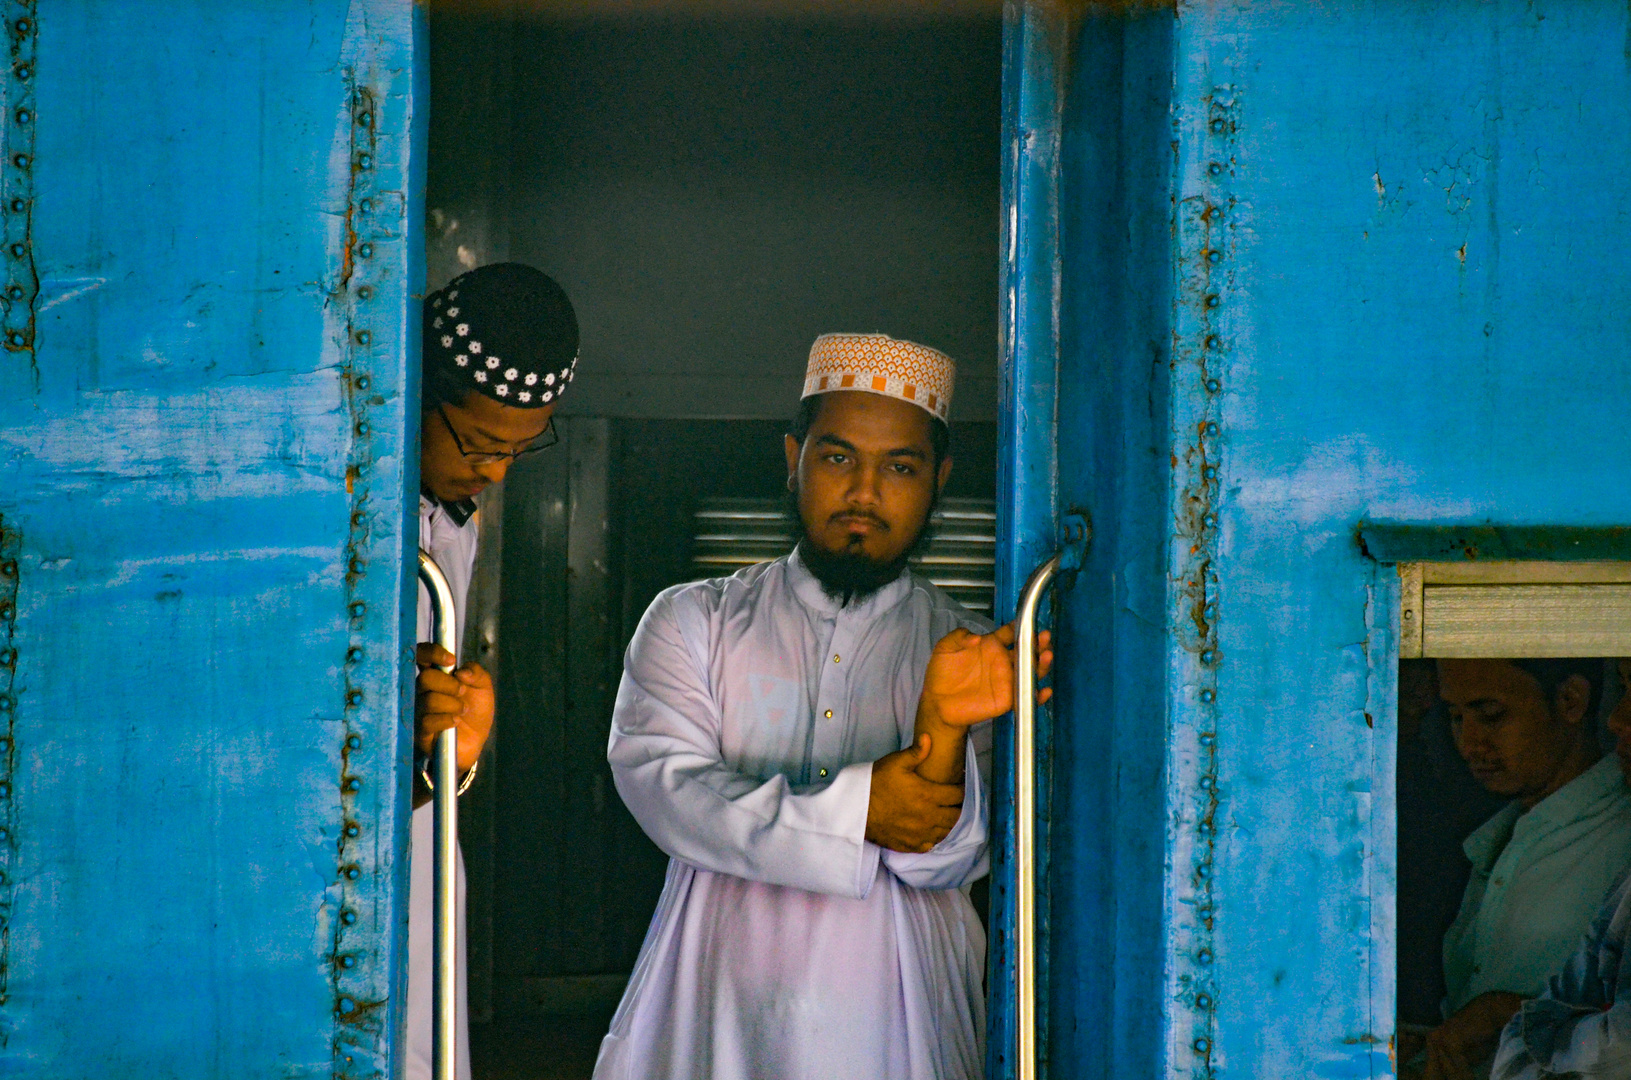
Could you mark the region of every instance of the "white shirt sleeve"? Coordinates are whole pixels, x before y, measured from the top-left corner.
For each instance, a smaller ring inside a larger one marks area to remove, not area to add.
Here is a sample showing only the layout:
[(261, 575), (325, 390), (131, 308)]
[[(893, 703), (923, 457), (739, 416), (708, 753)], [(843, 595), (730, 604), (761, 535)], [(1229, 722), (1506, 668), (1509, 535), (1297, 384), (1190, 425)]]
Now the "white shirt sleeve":
[[(683, 597), (662, 596), (648, 611), (630, 644), (614, 710), (607, 755), (618, 793), (648, 836), (668, 855), (698, 868), (760, 882), (864, 899), (877, 873), (879, 850), (864, 839), (870, 790), (871, 762), (856, 763), (841, 769), (829, 784), (796, 789), (781, 775), (765, 780), (737, 773), (723, 761), (720, 746), (721, 715), (707, 679), (707, 641), (687, 641), (678, 607), (695, 602)], [(699, 619), (690, 626), (697, 637)]]
[(930, 851), (919, 854), (886, 850), (882, 852), (882, 864), (905, 884), (922, 889), (945, 889), (961, 887), (989, 873), (988, 813), (984, 776), (989, 773), (992, 724), (981, 724), (969, 733), (965, 761), (964, 800), (960, 817), (950, 833)]

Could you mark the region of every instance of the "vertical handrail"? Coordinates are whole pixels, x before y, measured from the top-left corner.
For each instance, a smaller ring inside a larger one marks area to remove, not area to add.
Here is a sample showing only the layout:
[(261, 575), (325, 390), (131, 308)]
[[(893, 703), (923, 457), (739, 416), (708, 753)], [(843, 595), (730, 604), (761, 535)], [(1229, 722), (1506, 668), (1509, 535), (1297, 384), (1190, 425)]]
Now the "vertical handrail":
[(1040, 602), (1060, 566), (1061, 556), (1056, 554), (1031, 574), (1021, 594), (1016, 615), (1016, 673), (1014, 719), (1015, 924), (1013, 937), (1015, 993), (1016, 1080), (1037, 1080), (1036, 1014), (1036, 856), (1035, 843), (1036, 759), (1035, 746), (1037, 622)]
[[(1004, 623), (1017, 615), (1022, 585), (1035, 567), (1051, 555), (1059, 511), (1058, 440), (1061, 215), (1059, 191), (1064, 61), (1072, 51), (1071, 16), (1081, 5), (1025, 0), (1004, 0), (1003, 11), (1001, 194), (999, 276), (999, 365), (998, 540), (996, 552), (994, 617)], [(1022, 1025), (1013, 979), (1017, 957), (1018, 880), (1048, 877), (1046, 853), (1028, 863), (1025, 874), (1017, 874), (1016, 825), (1007, 818), (1015, 809), (1017, 768), (1006, 759), (1016, 743), (1005, 736), (997, 756), (1001, 766), (994, 783), (992, 870), (991, 915), (996, 932), (990, 942), (987, 1072), (991, 1080), (1018, 1080), (1015, 1047), (1047, 1040), (1048, 1011), (1030, 1008)], [(1048, 932), (1046, 903), (1030, 909), (1028, 941)]]
[[(434, 810), (433, 981), (432, 994), (432, 1080), (456, 1080), (457, 1017), (456, 1013), (457, 949), (456, 871), (457, 865), (457, 725), (439, 733), (433, 747), (431, 767)], [(456, 632), (453, 595), (446, 577), (432, 556), (421, 547), (418, 566), (420, 580), (426, 585), (431, 601), (431, 638), (450, 654), (456, 655)]]

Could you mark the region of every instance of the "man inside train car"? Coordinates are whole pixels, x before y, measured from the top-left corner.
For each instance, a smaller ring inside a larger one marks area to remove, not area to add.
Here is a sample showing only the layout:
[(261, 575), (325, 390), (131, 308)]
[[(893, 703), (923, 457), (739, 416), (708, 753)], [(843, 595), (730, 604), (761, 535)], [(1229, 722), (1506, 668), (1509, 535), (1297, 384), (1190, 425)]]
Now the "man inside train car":
[(1631, 795), (1614, 760), (1603, 760), (1594, 725), (1603, 669), (1600, 660), (1478, 660), (1439, 660), (1440, 691), (1449, 708), (1458, 749), (1483, 787), (1513, 801), (1468, 837), (1463, 847), (1472, 865), (1460, 912), (1445, 939), (1446, 1020), (1426, 1037), (1424, 1078), (1439, 1080), (1485, 1075), (1501, 1031), (1526, 998), (1538, 996), (1574, 949), (1613, 882), (1631, 861)]
[(1434, 1025), (1441, 1020), (1445, 988), (1443, 970), (1443, 937), (1458, 913), (1470, 870), (1462, 846), (1467, 836), (1503, 807), (1508, 800), (1485, 790), (1470, 772), (1457, 750), (1447, 709), (1439, 693), (1436, 662), (1431, 659), (1403, 659), (1398, 664), (1397, 845), (1397, 1003), (1400, 1020), (1415, 1026)]
[[(452, 587), (458, 636), (462, 640), (466, 600), (476, 558), (479, 527), (475, 497), (490, 485), (501, 482), (516, 459), (554, 444), (552, 413), (574, 376), (579, 338), (575, 311), (561, 287), (541, 271), (512, 262), (473, 269), (426, 298), (423, 319), (423, 376), (419, 542), (439, 564)], [(437, 667), (458, 662), (435, 644), (421, 644), (417, 651), (416, 756), (410, 895), (406, 1078), (431, 1080), (433, 949), (433, 815), (427, 758), (437, 733), (457, 723), (461, 794), (472, 778), (493, 721), (494, 695), (491, 679), (478, 663), (467, 662), (448, 675)], [(457, 1069), (461, 1080), (470, 1077), (467, 1019), (462, 855), (457, 886), (459, 920)], [(421, 584), (418, 603), (418, 639), (430, 638), (429, 594)]]
[[(1543, 1080), (1548, 1077), (1575, 1076), (1610, 1078), (1631, 1077), (1631, 873), (1622, 876), (1594, 918), (1589, 933), (1540, 997), (1527, 1001), (1503, 1032), (1493, 1071), (1494, 1080)], [(1615, 736), (1618, 765), (1627, 782), (1631, 784), (1631, 693), (1623, 693), (1609, 720), (1609, 731)], [(1621, 686), (1631, 690), (1631, 659), (1618, 660)]]
[[(1012, 627), (996, 630), (908, 570), (908, 561), (951, 470), (947, 416), (955, 366), (938, 351), (876, 334), (834, 334), (817, 339), (785, 452), (802, 535), (793, 553), (730, 576), (671, 588), (650, 605), (629, 647), (607, 752), (618, 791), (647, 834), (671, 857), (665, 887), (628, 988), (599, 1054), (597, 1080), (770, 1080), (824, 1076), (895, 1080), (971, 1080), (984, 1074), (984, 934), (964, 888), (987, 871), (986, 790), (991, 719), (1011, 709), (1014, 692)], [(1040, 641), (1039, 670), (1052, 662)]]

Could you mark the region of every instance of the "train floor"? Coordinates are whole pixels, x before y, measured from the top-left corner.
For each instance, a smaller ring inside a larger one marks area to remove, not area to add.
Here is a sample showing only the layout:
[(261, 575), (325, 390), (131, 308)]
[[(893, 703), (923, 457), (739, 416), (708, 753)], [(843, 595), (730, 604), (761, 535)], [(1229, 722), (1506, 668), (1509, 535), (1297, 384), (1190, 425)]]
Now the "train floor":
[(590, 1080), (599, 1044), (609, 1025), (612, 1013), (608, 1010), (604, 1014), (532, 1015), (495, 1019), (492, 1023), (471, 1025), (472, 1080)]

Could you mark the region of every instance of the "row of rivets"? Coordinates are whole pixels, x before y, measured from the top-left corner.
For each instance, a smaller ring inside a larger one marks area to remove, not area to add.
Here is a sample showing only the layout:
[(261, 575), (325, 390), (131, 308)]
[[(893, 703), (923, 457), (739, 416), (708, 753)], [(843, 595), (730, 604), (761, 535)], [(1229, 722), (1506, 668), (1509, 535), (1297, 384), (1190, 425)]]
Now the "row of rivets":
[(1215, 872), (1216, 833), (1220, 802), (1219, 753), (1217, 730), (1218, 679), (1222, 660), (1218, 642), (1215, 560), (1221, 486), (1219, 463), (1221, 368), (1229, 351), (1228, 339), (1219, 324), (1223, 309), (1234, 205), (1227, 190), (1235, 169), (1235, 107), (1226, 88), (1209, 95), (1203, 195), (1198, 199), (1200, 236), (1194, 249), (1195, 325), (1192, 349), (1202, 394), (1198, 396), (1197, 448), (1188, 489), (1194, 533), (1189, 576), (1192, 600), (1201, 613), (1196, 641), (1196, 698), (1202, 710), (1198, 720), (1196, 819), (1191, 880), (1194, 896), (1195, 929), (1190, 952), (1195, 968), (1185, 979), (1196, 1014), (1189, 1049), (1196, 1055), (1194, 1075), (1212, 1078), (1216, 995), (1212, 972), (1216, 909)]
[(9, 105), (0, 138), (8, 150), (0, 177), (4, 192), (0, 205), (4, 211), (4, 245), (6, 254), (0, 279), (4, 283), (0, 340), (7, 352), (25, 355), (31, 366), (35, 365), (35, 305), (38, 294), (38, 279), (32, 247), (32, 209), (34, 194), (35, 132), (33, 94), (36, 35), (34, 0), (10, 0), (6, 5), (6, 34), (10, 54), (9, 83), (4, 94)]
[[(0, 299), (0, 341), (7, 352), (25, 356), (37, 375), (35, 339), (38, 278), (32, 249), (35, 142), (33, 75), (37, 45), (34, 0), (11, 0), (5, 4), (5, 28), (10, 56), (10, 78), (4, 94), (9, 109), (0, 119), (0, 141), (10, 151), (0, 172), (0, 211), (3, 215), (3, 243), (7, 257), (0, 260), (0, 281), (5, 283)], [(0, 519), (0, 884), (0, 928), (9, 925), (12, 902), (10, 887), (13, 876), (16, 816), (12, 781), (15, 765), (16, 695), (15, 674), (18, 661), (15, 632), (19, 583), (18, 536)], [(0, 1003), (5, 1000), (9, 969), (9, 934), (0, 934)]]
[(360, 593), (367, 569), (365, 554), (369, 538), (369, 492), (365, 479), (370, 474), (373, 429), (368, 416), (368, 351), (374, 340), (368, 327), (358, 325), (366, 316), (365, 303), (374, 297), (374, 287), (356, 280), (375, 253), (373, 243), (360, 237), (372, 226), (368, 218), (374, 204), (364, 189), (375, 159), (372, 93), (354, 84), (351, 105), (351, 185), (344, 265), (349, 271), (339, 283), (337, 299), (345, 320), (343, 377), (353, 437), (348, 470), (348, 539), (345, 553), (347, 608), (352, 639), (348, 642), (343, 665), (344, 734), (341, 749), (340, 789), (342, 818), (338, 869), (342, 899), (331, 954), (336, 1017), (343, 1027), (335, 1043), (335, 1076), (350, 1076), (361, 1033), (350, 1028), (363, 1020), (360, 987), (346, 985), (360, 974), (371, 951), (346, 948), (345, 933), (359, 923), (359, 912), (371, 898), (362, 861), (367, 852), (358, 845), (364, 831), (364, 816), (356, 803), (365, 781), (357, 772), (364, 743), (361, 713), (365, 699), (361, 667), (368, 653), (364, 634), (370, 607)]
[[(16, 819), (12, 784), (15, 765), (14, 743), (17, 706), (15, 677), (19, 656), (16, 635), (17, 602), (21, 572), (18, 560), (19, 539), (15, 531), (0, 518), (0, 886), (0, 926), (8, 925), (12, 903), (10, 888), (15, 857), (14, 826)], [(0, 934), (0, 1002), (4, 1001), (9, 968), (9, 935)]]

